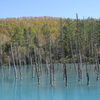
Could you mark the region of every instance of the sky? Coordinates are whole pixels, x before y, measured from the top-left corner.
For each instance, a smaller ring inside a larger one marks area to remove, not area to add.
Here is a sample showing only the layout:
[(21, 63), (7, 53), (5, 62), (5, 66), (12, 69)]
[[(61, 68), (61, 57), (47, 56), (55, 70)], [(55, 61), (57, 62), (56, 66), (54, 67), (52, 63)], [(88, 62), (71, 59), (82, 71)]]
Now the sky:
[(70, 18), (75, 19), (76, 17), (76, 13), (77, 13), (79, 18), (82, 19), (84, 15), (84, 18), (92, 17), (93, 18), (98, 18), (96, 19), (100, 18), (100, 0), (0, 0), (0, 18), (10, 18), (17, 17), (15, 18), (20, 17), (31, 17), (29, 16), (36, 17), (46, 16), (55, 17)]

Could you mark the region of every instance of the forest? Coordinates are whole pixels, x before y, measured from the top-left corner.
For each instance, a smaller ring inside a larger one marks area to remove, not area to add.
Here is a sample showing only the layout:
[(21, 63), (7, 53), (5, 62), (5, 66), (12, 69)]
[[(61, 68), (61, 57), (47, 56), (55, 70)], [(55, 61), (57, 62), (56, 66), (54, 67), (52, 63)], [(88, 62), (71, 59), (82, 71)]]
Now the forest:
[(26, 17), (12, 18), (0, 19), (0, 65), (6, 66), (10, 64), (13, 65), (20, 65), (20, 64), (24, 65), (29, 65), (37, 63), (40, 61), (43, 64), (52, 62), (53, 63), (63, 63), (61, 62), (70, 63), (76, 63), (80, 62), (85, 63), (94, 63), (99, 64), (100, 50), (100, 19), (89, 18), (85, 19), (78, 19), (78, 16), (76, 16), (76, 19), (64, 18), (49, 17), (43, 16), (45, 17)]

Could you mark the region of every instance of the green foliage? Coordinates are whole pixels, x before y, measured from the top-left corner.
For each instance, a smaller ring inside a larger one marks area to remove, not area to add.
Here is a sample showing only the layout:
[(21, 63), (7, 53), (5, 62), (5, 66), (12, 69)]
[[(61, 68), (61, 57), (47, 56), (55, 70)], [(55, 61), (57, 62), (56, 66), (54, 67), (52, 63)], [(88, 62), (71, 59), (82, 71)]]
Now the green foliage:
[[(2, 38), (3, 54), (3, 62), (5, 62), (5, 58), (9, 55), (10, 47), (10, 43), (12, 42), (13, 44), (18, 42), (20, 50), (19, 52), (23, 53), (23, 50), (25, 51), (25, 56), (28, 60), (28, 56), (31, 52), (35, 53), (33, 52), (35, 51), (30, 51), (34, 48), (41, 48), (43, 57), (45, 58), (45, 55), (49, 57), (49, 53), (50, 39), (51, 41), (52, 55), (54, 62), (62, 62), (61, 57), (61, 45), (60, 22), (60, 18), (46, 17), (32, 17), (26, 18), (28, 17), (23, 17), (21, 18), (14, 18), (0, 19), (0, 38)], [(76, 20), (74, 20), (69, 18), (67, 19), (62, 19), (62, 24), (64, 37), (64, 41), (65, 47), (64, 45), (65, 53), (65, 62), (70, 63), (72, 62), (72, 59), (70, 47), (70, 43), (69, 36), (71, 39), (75, 62), (77, 62), (76, 51), (76, 44), (75, 37), (78, 36), (81, 55), (84, 51), (84, 47), (86, 49), (86, 53), (85, 58), (88, 58), (87, 61), (88, 62), (94, 62), (94, 58), (89, 58), (90, 56), (91, 54), (92, 56), (94, 55), (93, 48), (93, 24), (94, 22), (94, 26), (95, 30), (94, 29), (95, 37), (95, 41), (97, 44), (97, 53), (99, 52), (100, 44), (100, 19), (94, 19), (90, 18), (81, 20), (78, 20), (78, 33), (77, 31), (76, 24)], [(89, 54), (89, 47), (90, 49), (90, 55)], [(25, 50), (24, 49), (26, 49), (29, 48), (29, 50)]]

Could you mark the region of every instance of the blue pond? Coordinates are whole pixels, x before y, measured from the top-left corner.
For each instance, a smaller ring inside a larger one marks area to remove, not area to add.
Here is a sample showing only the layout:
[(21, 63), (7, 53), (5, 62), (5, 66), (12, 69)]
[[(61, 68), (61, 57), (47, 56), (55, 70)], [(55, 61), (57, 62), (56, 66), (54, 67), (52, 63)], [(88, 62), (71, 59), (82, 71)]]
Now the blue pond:
[[(42, 75), (40, 79), (40, 85), (38, 85), (37, 76), (35, 72), (34, 74), (34, 78), (32, 78), (32, 69), (30, 66), (22, 67), (22, 81), (20, 81), (20, 79), (19, 68), (17, 71), (18, 77), (19, 78), (15, 80), (14, 73), (14, 68), (12, 67), (8, 69), (9, 68), (5, 67), (3, 68), (4, 72), (4, 76), (3, 77), (1, 73), (0, 76), (0, 100), (100, 100), (100, 80), (97, 81), (96, 78), (96, 72), (94, 72), (94, 66), (88, 65), (88, 69), (90, 78), (90, 85), (87, 85), (87, 79), (86, 75), (85, 66), (83, 66), (83, 77), (81, 81), (79, 82), (78, 83), (78, 78), (76, 74), (75, 73), (74, 66), (70, 64), (67, 64), (68, 81), (68, 85), (66, 88), (65, 83), (65, 82), (63, 79), (62, 65), (60, 64), (54, 66), (55, 70), (55, 80), (53, 84), (54, 85), (53, 88), (50, 84), (50, 79), (45, 72), (45, 70), (43, 67)], [(0, 73), (2, 72), (0, 68)], [(90, 71), (90, 66), (91, 66), (91, 70)], [(70, 66), (72, 66), (71, 68), (70, 70)]]

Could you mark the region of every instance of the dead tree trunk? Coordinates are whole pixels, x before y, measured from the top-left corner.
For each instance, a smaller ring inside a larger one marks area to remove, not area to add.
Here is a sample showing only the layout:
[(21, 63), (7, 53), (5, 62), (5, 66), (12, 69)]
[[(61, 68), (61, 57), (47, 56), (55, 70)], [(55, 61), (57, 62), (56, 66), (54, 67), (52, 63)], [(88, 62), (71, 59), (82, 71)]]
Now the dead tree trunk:
[[(87, 85), (89, 85), (89, 75), (87, 67), (87, 61), (86, 48), (86, 34), (85, 27), (85, 23), (83, 23), (84, 25), (84, 52), (83, 50), (84, 54), (83, 52), (84, 56), (84, 60), (86, 67), (86, 71), (87, 81)], [(83, 19), (84, 19), (84, 18), (83, 17)]]
[(39, 60), (40, 73), (42, 77), (42, 63), (41, 52), (40, 53), (41, 48), (38, 48)]
[(32, 57), (30, 57), (30, 59), (32, 70), (32, 78), (34, 78), (34, 69)]
[(99, 77), (98, 78), (99, 70), (99, 63), (97, 51), (97, 47), (96, 38), (96, 34), (95, 30), (94, 19), (93, 21), (93, 26), (92, 27), (93, 31), (92, 29), (93, 33), (92, 31), (93, 42), (94, 54), (95, 58), (96, 68), (95, 66), (97, 73), (97, 78), (96, 78), (98, 81)]
[(2, 43), (0, 38), (0, 66), (2, 69), (2, 76), (4, 76), (4, 73), (2, 63)]
[(12, 59), (13, 65), (14, 67), (15, 79), (17, 79), (17, 70), (15, 64), (14, 56), (12, 47), (12, 43), (11, 42), (11, 47)]
[(82, 79), (82, 60), (80, 50), (79, 37), (78, 38), (79, 32), (78, 19), (78, 14), (76, 14), (76, 23), (77, 21), (76, 26), (77, 30), (76, 31), (76, 52), (78, 63), (78, 81), (79, 83), (80, 79)]
[(23, 52), (23, 59), (24, 65), (26, 68), (26, 60), (25, 49)]
[(17, 48), (18, 58), (19, 66), (20, 76), (20, 80), (22, 80), (22, 68), (21, 59), (21, 55), (19, 51), (18, 44), (17, 42)]
[(11, 66), (10, 61), (10, 59), (11, 61), (10, 56), (8, 56), (8, 62), (9, 70)]
[(50, 83), (53, 88), (53, 68), (51, 67), (53, 67), (52, 63), (52, 59), (51, 46), (51, 37), (50, 39), (50, 43), (49, 46), (50, 44), (49, 49), (49, 51), (50, 55), (49, 53), (50, 57)]
[[(34, 48), (34, 50), (35, 56), (34, 54), (35, 58), (35, 66), (37, 77), (38, 81), (38, 85), (40, 85), (40, 81), (39, 70), (39, 66), (37, 58), (38, 58), (37, 55), (38, 48)], [(36, 49), (37, 49), (37, 50), (36, 51)]]
[(75, 71), (76, 75), (78, 74), (77, 71), (75, 63), (73, 51), (72, 44), (71, 37), (69, 33), (70, 32), (68, 32), (70, 43), (70, 48), (72, 57), (72, 61), (74, 64)]
[(89, 73), (87, 73), (87, 85), (89, 85)]
[(65, 56), (64, 47), (64, 36), (62, 23), (62, 19), (60, 19), (60, 24), (61, 36), (61, 44), (62, 56), (63, 69), (64, 73), (63, 71), (63, 76), (66, 82), (67, 83), (65, 83), (67, 87), (68, 85), (67, 72), (65, 60)]

